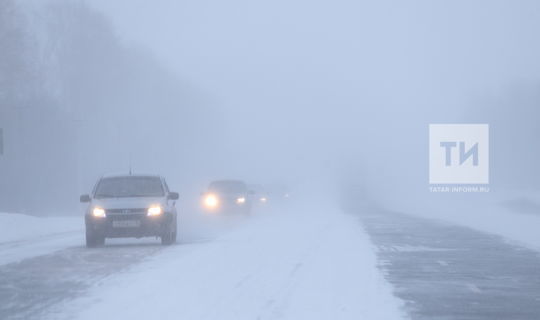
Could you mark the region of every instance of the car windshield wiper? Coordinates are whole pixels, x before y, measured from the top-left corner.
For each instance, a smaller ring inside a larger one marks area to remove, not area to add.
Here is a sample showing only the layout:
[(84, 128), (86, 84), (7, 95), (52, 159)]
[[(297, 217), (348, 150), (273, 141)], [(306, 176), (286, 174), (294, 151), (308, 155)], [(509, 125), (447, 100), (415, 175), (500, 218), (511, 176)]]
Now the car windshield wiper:
[(106, 194), (98, 194), (100, 195), (96, 195), (95, 198), (121, 198), (140, 197), (161, 197), (164, 195), (158, 195), (140, 194), (126, 194), (122, 195)]
[(119, 197), (117, 195), (107, 194), (99, 194), (94, 196), (96, 197), (94, 198), (115, 198)]

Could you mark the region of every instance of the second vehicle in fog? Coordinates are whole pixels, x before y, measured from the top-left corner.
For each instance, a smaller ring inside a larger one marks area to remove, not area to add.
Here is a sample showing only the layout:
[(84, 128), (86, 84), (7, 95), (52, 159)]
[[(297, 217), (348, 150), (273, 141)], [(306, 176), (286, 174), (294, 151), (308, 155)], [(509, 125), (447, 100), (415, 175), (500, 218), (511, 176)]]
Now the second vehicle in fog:
[(218, 180), (210, 183), (208, 189), (203, 195), (202, 203), (205, 210), (209, 212), (230, 214), (235, 213), (250, 214), (252, 207), (252, 201), (251, 196), (252, 192), (249, 191), (246, 183), (240, 180)]

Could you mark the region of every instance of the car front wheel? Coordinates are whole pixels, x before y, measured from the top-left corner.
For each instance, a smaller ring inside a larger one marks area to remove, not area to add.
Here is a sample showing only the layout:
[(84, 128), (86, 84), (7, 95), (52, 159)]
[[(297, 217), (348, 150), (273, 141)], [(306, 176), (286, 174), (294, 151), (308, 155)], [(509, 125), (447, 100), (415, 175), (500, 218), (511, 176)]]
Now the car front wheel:
[(99, 246), (103, 246), (105, 243), (105, 237), (103, 236), (97, 235), (91, 232), (86, 231), (86, 246), (89, 248), (97, 247)]
[(173, 233), (171, 232), (169, 232), (161, 236), (161, 244), (164, 245), (171, 245), (173, 242)]
[(176, 242), (177, 236), (177, 224), (176, 219), (175, 219), (171, 227), (166, 233), (161, 236), (161, 241), (162, 245), (170, 245)]

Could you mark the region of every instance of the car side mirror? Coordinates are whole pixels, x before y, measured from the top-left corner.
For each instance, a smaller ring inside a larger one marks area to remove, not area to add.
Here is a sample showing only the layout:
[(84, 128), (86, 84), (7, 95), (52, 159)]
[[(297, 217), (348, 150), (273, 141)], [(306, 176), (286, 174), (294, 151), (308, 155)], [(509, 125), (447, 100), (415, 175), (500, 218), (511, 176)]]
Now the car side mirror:
[(81, 195), (80, 198), (80, 202), (83, 203), (87, 203), (91, 201), (91, 199), (89, 195), (87, 194), (83, 195)]
[(179, 194), (176, 192), (169, 192), (168, 197), (166, 197), (170, 200), (178, 200), (179, 198)]

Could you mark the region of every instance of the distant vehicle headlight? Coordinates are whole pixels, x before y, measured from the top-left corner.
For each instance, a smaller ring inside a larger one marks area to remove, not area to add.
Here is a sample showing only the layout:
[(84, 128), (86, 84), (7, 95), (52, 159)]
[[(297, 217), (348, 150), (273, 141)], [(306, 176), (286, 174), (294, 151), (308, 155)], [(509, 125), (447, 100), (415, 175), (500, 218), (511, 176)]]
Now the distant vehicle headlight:
[(267, 198), (265, 197), (261, 197), (260, 200), (260, 202), (265, 203), (267, 202)]
[(148, 209), (147, 216), (158, 216), (162, 214), (163, 212), (163, 208), (161, 206), (157, 205), (153, 206), (152, 206)]
[(239, 197), (238, 199), (237, 197), (237, 201), (236, 199), (237, 204), (244, 204), (246, 201), (245, 197)]
[(208, 208), (213, 209), (211, 208), (215, 208), (219, 205), (219, 201), (216, 195), (212, 194), (208, 194), (210, 195), (206, 195), (204, 199), (204, 205)]
[(106, 212), (103, 208), (97, 207), (95, 207), (92, 212), (92, 215), (97, 218), (105, 218), (106, 216)]

